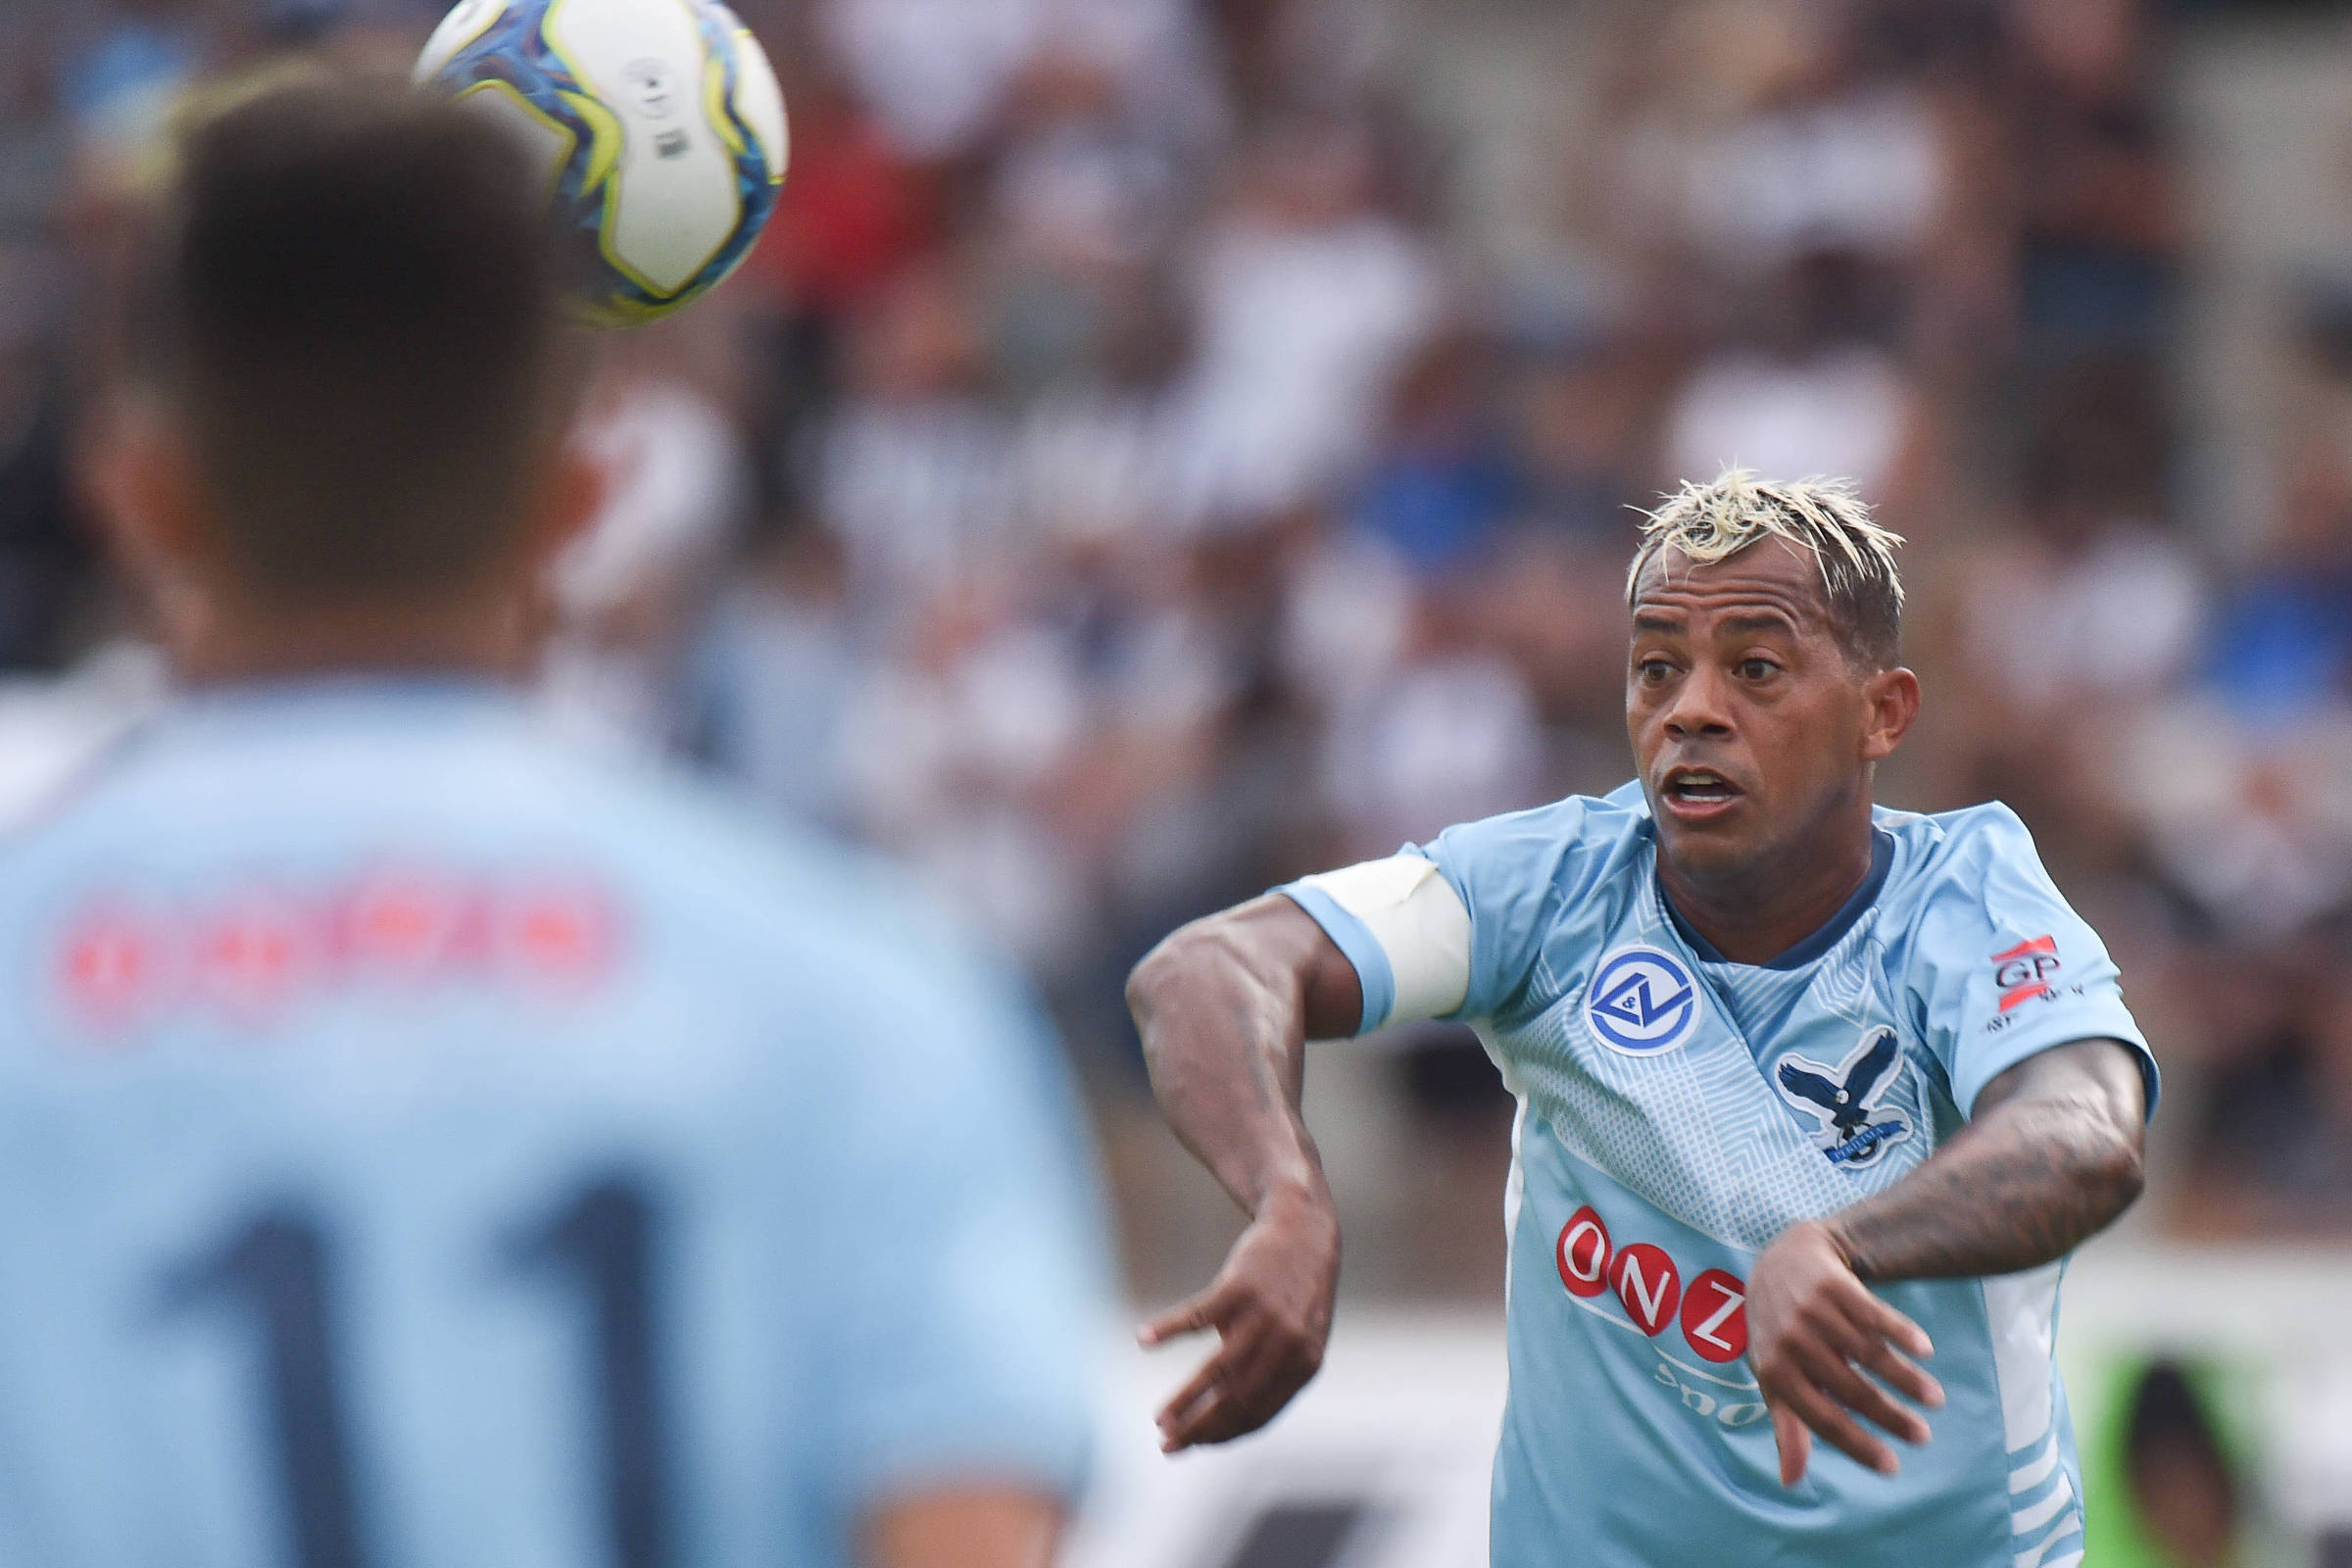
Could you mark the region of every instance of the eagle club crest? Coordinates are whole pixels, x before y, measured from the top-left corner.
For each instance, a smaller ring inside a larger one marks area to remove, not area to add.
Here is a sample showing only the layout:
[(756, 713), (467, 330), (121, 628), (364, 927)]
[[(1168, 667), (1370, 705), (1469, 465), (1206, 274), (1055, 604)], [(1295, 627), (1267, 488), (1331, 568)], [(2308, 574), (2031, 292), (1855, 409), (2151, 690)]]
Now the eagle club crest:
[(1881, 1103), (1895, 1082), (1901, 1048), (1892, 1027), (1879, 1026), (1865, 1032), (1855, 1049), (1833, 1068), (1794, 1054), (1782, 1057), (1774, 1075), (1785, 1098), (1819, 1120), (1813, 1139), (1832, 1163), (1856, 1168), (1875, 1163), (1886, 1149), (1910, 1137), (1910, 1124), (1901, 1112), (1884, 1108)]

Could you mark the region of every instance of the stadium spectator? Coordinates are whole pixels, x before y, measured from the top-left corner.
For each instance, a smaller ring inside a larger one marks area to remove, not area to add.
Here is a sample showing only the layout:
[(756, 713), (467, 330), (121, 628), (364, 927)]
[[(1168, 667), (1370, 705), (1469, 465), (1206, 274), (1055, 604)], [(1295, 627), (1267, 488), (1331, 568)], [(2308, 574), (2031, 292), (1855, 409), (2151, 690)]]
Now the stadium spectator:
[[(1388, 851), (1453, 818), (1623, 782), (1620, 573), (1636, 506), (1720, 462), (1851, 472), (1911, 545), (1913, 661), (1939, 694), (1890, 796), (1928, 809), (2005, 793), (2151, 993), (2184, 1130), (2148, 1207), (2181, 1225), (2352, 1226), (2324, 1151), (2341, 1120), (2280, 1142), (2278, 1106), (2332, 1102), (2349, 1053), (2315, 1002), (2262, 1024), (2209, 1018), (2215, 962), (2284, 944), (2280, 990), (2310, 1000), (2352, 992), (2352, 480), (2339, 368), (2305, 368), (2251, 505), (2217, 509), (2182, 457), (2174, 368), (2210, 349), (2180, 306), (2198, 220), (2167, 73), (2179, 34), (2169, 10), (2127, 0), (1723, 0), (1589, 6), (1551, 31), (1507, 7), (1423, 10), (1309, 0), (742, 0), (787, 78), (795, 157), (780, 215), (743, 277), (681, 320), (638, 334), (608, 387), (613, 449), (638, 450), (606, 538), (568, 573), (570, 634), (548, 681), (625, 734), (695, 754), (761, 800), (883, 844), (961, 901), (1046, 982), (1116, 1123), (1136, 1087), (1117, 978), (1152, 936), (1303, 869)], [(196, 79), (303, 47), (413, 54), (440, 0), (14, 0), (0, 7), (0, 663), (49, 679), (0, 691), (1, 799), (153, 698), (130, 613), (76, 536), (65, 456), (96, 345), (89, 303), (163, 124)], [(1446, 1138), (1476, 1080), (1412, 1053), (1384, 1091), (1444, 1111), (1396, 1134)], [(1539, 105), (1464, 64), (1470, 27), (1544, 55)], [(1387, 1286), (1415, 1273), (1405, 1246), (1369, 1264)]]

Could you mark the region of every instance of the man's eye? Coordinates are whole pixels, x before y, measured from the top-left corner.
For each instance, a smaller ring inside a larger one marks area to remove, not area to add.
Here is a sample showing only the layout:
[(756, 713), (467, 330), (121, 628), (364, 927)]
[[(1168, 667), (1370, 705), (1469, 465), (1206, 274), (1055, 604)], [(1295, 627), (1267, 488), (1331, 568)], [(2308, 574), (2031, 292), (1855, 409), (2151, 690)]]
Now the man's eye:
[(1672, 664), (1663, 659), (1649, 659), (1642, 662), (1638, 667), (1642, 679), (1654, 683), (1668, 678), (1672, 672)]
[(1742, 679), (1753, 681), (1765, 680), (1779, 667), (1770, 660), (1756, 657), (1743, 660), (1737, 668)]

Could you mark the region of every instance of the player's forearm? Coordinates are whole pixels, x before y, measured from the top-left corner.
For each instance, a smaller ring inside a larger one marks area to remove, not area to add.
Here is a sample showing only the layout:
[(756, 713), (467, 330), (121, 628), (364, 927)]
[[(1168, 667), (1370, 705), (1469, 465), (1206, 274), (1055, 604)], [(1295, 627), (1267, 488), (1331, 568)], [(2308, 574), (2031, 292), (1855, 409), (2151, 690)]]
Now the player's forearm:
[(2082, 1041), (2038, 1054), (1999, 1077), (1980, 1097), (1975, 1119), (1936, 1154), (1887, 1191), (1832, 1216), (1826, 1226), (1857, 1274), (1866, 1281), (1999, 1275), (2035, 1267), (2060, 1257), (2120, 1216), (2141, 1192), (2144, 1090), (2134, 1055), (2114, 1041)]
[(1185, 927), (1166, 940), (1138, 966), (1128, 985), (1128, 1001), (1139, 1030), (1155, 1097), (1176, 1135), (1252, 1216), (1287, 1194), (1321, 1199), (1326, 1192), (1319, 1156), (1299, 1113), (1307, 1018), (1304, 983), (1294, 956), (1265, 941), (1241, 911), (1228, 911)]

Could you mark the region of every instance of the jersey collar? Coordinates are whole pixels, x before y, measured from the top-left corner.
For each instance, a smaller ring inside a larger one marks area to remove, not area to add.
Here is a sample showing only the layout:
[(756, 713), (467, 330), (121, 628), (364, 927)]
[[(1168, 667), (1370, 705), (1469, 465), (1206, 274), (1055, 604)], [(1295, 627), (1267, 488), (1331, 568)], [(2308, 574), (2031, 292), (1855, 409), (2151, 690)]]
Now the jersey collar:
[[(1882, 829), (1873, 827), (1872, 864), (1861, 884), (1820, 928), (1764, 964), (1741, 966), (1792, 971), (1814, 961), (1832, 949), (1875, 902), (1887, 878), (1895, 847), (1893, 837)], [(1684, 941), (1702, 961), (1719, 964), (1734, 963), (1691, 926), (1677, 910), (1661, 880), (1657, 885), (1660, 902)]]
[(126, 738), (137, 744), (201, 742), (213, 739), (314, 734), (325, 729), (447, 729), (451, 724), (507, 721), (527, 711), (526, 700), (517, 688), (490, 677), (460, 673), (321, 672), (318, 674), (198, 685), (183, 688)]

